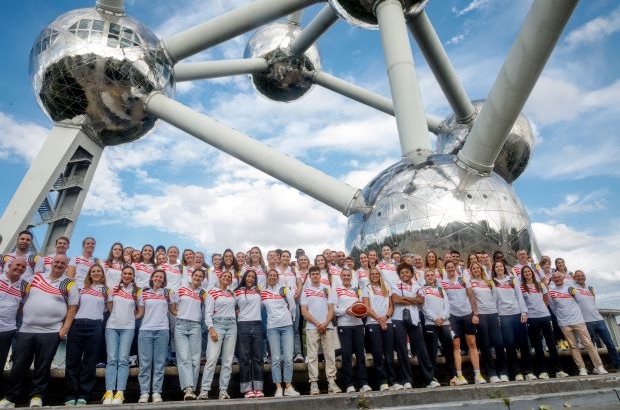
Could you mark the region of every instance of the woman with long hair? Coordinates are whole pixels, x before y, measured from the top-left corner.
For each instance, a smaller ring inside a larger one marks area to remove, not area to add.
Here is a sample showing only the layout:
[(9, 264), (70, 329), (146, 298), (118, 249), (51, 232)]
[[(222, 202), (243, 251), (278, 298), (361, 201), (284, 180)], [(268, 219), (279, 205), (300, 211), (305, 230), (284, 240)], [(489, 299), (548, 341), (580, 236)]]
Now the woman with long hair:
[[(508, 275), (508, 269), (504, 261), (495, 261), (492, 266), (492, 274), (497, 296), (497, 306), (504, 345), (508, 362), (508, 376), (517, 381), (523, 381), (525, 376), (529, 380), (536, 378), (532, 373), (531, 353), (527, 335), (527, 310), (521, 289), (516, 277)], [(521, 352), (520, 359), (517, 354), (517, 348)]]
[(372, 249), (368, 251), (368, 262), (370, 267), (376, 267), (378, 263), (378, 255), (376, 250)]
[(452, 383), (455, 385), (465, 385), (469, 383), (462, 373), (461, 339), (464, 337), (468, 347), (470, 360), (474, 371), (474, 381), (477, 385), (487, 383), (480, 373), (480, 367), (478, 351), (476, 340), (476, 325), (478, 321), (476, 302), (471, 289), (467, 285), (464, 278), (457, 274), (457, 268), (455, 262), (451, 261), (447, 261), (444, 265), (446, 272), (446, 276), (440, 282), (449, 302), (450, 316), (450, 324), (454, 335), (452, 341), (452, 345), (456, 374), (456, 378)]
[(358, 285), (360, 289), (366, 289), (370, 282), (369, 274), (371, 267), (369, 261), (368, 254), (364, 252), (360, 252), (358, 260), (359, 260), (359, 267), (356, 273), (358, 278)]
[[(435, 274), (435, 278), (442, 279), (442, 271), (438, 257), (436, 252), (432, 250), (428, 250), (425, 255), (424, 262), (425, 266), (424, 271), (432, 270)], [(426, 275), (420, 280), (424, 284)]]
[(183, 282), (189, 284), (192, 280), (192, 275), (194, 268), (194, 250), (187, 248), (183, 250), (181, 261), (180, 264), (180, 269), (184, 278)]
[(115, 242), (110, 249), (107, 257), (103, 264), (104, 268), (106, 283), (119, 283), (120, 281), (122, 267), (126, 264), (123, 258), (123, 245), (119, 242)]
[(218, 286), (208, 291), (205, 303), (205, 322), (210, 340), (206, 349), (206, 363), (203, 370), (203, 376), (200, 393), (196, 399), (208, 399), (208, 393), (211, 387), (218, 358), (221, 352), (221, 366), (219, 380), (219, 399), (229, 399), (230, 397), (227, 391), (232, 371), (232, 363), (235, 350), (237, 333), (236, 314), (236, 298), (230, 288), (232, 280), (232, 275), (230, 271), (226, 270), (220, 274)]
[(293, 319), (295, 312), (295, 305), (293, 291), (279, 281), (279, 271), (272, 269), (267, 272), (267, 287), (261, 290), (261, 299), (267, 313), (267, 336), (271, 350), (272, 362), (272, 380), (276, 388), (274, 397), (291, 396), (300, 396), (292, 385), (293, 367)]
[(140, 288), (135, 284), (135, 269), (131, 266), (125, 266), (122, 270), (120, 283), (112, 289), (109, 302), (111, 314), (106, 326), (105, 337), (107, 353), (107, 361), (105, 375), (106, 391), (101, 402), (105, 405), (112, 404), (122, 404), (129, 374), (129, 354), (135, 331), (136, 321), (144, 315), (144, 307)]
[(222, 272), (226, 271), (231, 273), (232, 277), (232, 281), (230, 285), (232, 291), (238, 286), (241, 275), (241, 268), (238, 264), (237, 260), (233, 251), (228, 248), (223, 252), (222, 257)]
[(247, 398), (263, 397), (263, 371), (262, 354), (264, 333), (261, 318), (261, 297), (260, 290), (257, 285), (257, 276), (255, 271), (250, 268), (244, 273), (238, 286), (234, 291), (237, 304), (237, 351), (239, 362), (240, 388), (242, 394)]
[(417, 356), (420, 369), (424, 378), (425, 385), (430, 389), (441, 386), (434, 377), (434, 371), (432, 363), (425, 348), (419, 311), (419, 307), (423, 304), (425, 298), (421, 288), (417, 282), (413, 280), (413, 269), (409, 264), (401, 263), (396, 268), (399, 280), (393, 284), (391, 298), (394, 305), (394, 317), (395, 342), (398, 364), (403, 378), (401, 383), (405, 389), (411, 389), (413, 381), (412, 370), (409, 361), (407, 349), (408, 340), (411, 353)]
[(332, 283), (332, 279), (327, 265), (327, 261), (325, 257), (321, 254), (315, 256), (314, 265), (318, 267), (320, 271), (320, 283), (325, 286), (331, 287)]
[(366, 286), (362, 288), (362, 300), (368, 309), (366, 323), (366, 332), (370, 339), (370, 344), (372, 348), (373, 364), (376, 373), (380, 391), (385, 391), (390, 389), (394, 390), (403, 389), (402, 385), (396, 383), (396, 378), (394, 370), (394, 326), (391, 320), (393, 312), (393, 307), (391, 299), (391, 290), (384, 282), (380, 271), (375, 267), (369, 267), (369, 282)]
[(142, 247), (142, 249), (140, 252), (140, 261), (132, 264), (135, 270), (135, 281), (138, 287), (143, 288), (149, 286), (150, 279), (152, 274), (155, 269), (156, 264), (153, 245), (147, 244)]
[(148, 403), (150, 397), (154, 404), (163, 401), (161, 396), (169, 339), (169, 333), (168, 310), (171, 303), (170, 292), (166, 287), (166, 274), (164, 270), (159, 268), (154, 270), (151, 276), (148, 287), (143, 289), (142, 296), (144, 307), (144, 315), (138, 338), (138, 349), (140, 366), (138, 378), (141, 392), (138, 403)]
[(184, 400), (196, 400), (195, 390), (197, 386), (200, 368), (203, 310), (207, 292), (201, 288), (205, 273), (201, 270), (195, 270), (192, 275), (192, 280), (189, 284), (182, 286), (174, 292), (172, 298), (174, 303), (170, 305), (170, 311), (176, 318), (175, 322), (174, 335), (176, 351), (177, 366), (180, 387), (184, 394)]
[[(535, 359), (533, 363), (534, 373), (541, 379), (549, 379), (549, 373), (555, 373), (555, 376), (559, 378), (568, 376), (569, 375), (561, 370), (557, 349), (552, 327), (551, 316), (548, 307), (548, 290), (546, 286), (538, 281), (535, 274), (531, 268), (527, 265), (522, 267), (520, 276), (521, 278), (521, 289), (526, 306), (528, 310), (528, 333), (530, 342), (535, 352)], [(549, 356), (549, 361), (547, 361), (542, 342), (543, 336), (547, 345)]]
[(295, 314), (293, 318), (293, 323), (294, 337), (293, 335), (294, 358), (298, 360), (302, 358), (301, 336), (299, 330), (299, 324), (301, 316), (299, 302), (301, 292), (301, 288), (298, 287), (297, 277), (290, 265), (291, 257), (291, 252), (288, 250), (283, 250), (280, 255), (280, 261), (278, 270), (279, 274), (279, 283), (285, 286), (292, 292), (295, 303)]
[[(362, 319), (354, 315), (350, 307), (355, 303), (361, 301), (361, 295), (358, 287), (354, 287), (351, 283), (352, 271), (345, 267), (340, 273), (341, 283), (333, 287), (337, 297), (337, 301), (334, 309), (337, 320), (338, 334), (340, 339), (342, 363), (341, 370), (343, 383), (348, 393), (357, 391), (353, 382), (356, 381), (360, 389), (360, 392), (364, 393), (372, 390), (368, 384), (364, 346), (364, 325)], [(355, 353), (355, 371), (353, 368), (352, 357)]]
[(425, 296), (422, 308), (422, 312), (424, 316), (424, 339), (427, 351), (435, 371), (437, 370), (436, 355), (437, 357), (438, 342), (441, 343), (442, 349), (451, 377), (450, 384), (455, 385), (457, 380), (452, 347), (452, 330), (449, 323), (450, 313), (449, 303), (444, 290), (436, 279), (436, 272), (432, 269), (426, 269), (424, 277), (426, 282), (422, 288)]
[[(497, 294), (494, 283), (486, 275), (484, 268), (480, 262), (472, 261), (469, 266), (470, 278), (468, 285), (472, 290), (476, 302), (477, 310), (477, 314), (479, 321), (477, 325), (478, 344), (482, 360), (482, 365), (486, 373), (489, 377), (491, 383), (508, 382), (506, 360), (497, 307)], [(493, 360), (491, 348), (495, 350), (495, 360)]]
[[(93, 264), (88, 270), (83, 287), (80, 291), (80, 303), (67, 337), (65, 378), (67, 394), (65, 405), (86, 405), (96, 380), (96, 365), (97, 355), (102, 341), (104, 312), (108, 301), (109, 291), (103, 269), (100, 264)], [(122, 245), (120, 249), (122, 257)]]
[(250, 256), (248, 265), (248, 269), (251, 269), (255, 271), (257, 278), (257, 286), (262, 289), (266, 286), (266, 267), (265, 262), (262, 255), (262, 252), (258, 246), (253, 246), (250, 250)]

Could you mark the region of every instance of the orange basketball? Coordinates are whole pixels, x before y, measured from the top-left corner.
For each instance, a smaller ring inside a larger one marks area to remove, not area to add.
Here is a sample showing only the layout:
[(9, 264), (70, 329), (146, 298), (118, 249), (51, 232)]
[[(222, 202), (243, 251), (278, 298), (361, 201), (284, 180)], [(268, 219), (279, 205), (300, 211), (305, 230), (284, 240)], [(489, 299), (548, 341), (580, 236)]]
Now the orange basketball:
[(367, 309), (366, 305), (362, 302), (357, 301), (352, 305), (351, 305), (350, 309), (353, 315), (361, 318), (366, 316), (367, 314)]

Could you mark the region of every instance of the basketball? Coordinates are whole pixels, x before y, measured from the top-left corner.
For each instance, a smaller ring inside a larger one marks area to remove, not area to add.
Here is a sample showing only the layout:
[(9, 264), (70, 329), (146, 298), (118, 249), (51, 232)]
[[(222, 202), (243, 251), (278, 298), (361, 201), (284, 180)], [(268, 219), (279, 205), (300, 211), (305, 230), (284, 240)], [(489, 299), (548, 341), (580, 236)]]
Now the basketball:
[(352, 305), (351, 305), (350, 309), (353, 315), (357, 317), (365, 317), (367, 314), (367, 309), (366, 305), (362, 302), (356, 302)]

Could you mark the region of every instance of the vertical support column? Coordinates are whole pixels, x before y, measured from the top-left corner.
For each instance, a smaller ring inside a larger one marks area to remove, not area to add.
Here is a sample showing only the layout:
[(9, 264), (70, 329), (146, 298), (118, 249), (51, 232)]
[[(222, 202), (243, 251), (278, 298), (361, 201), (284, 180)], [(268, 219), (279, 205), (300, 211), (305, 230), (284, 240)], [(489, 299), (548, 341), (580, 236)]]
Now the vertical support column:
[(399, 135), (402, 155), (416, 164), (424, 162), (431, 153), (431, 144), (427, 129), (427, 125), (420, 91), (418, 83), (403, 10), (401, 2), (397, 0), (383, 0), (376, 5), (375, 11), (379, 24), (383, 48), (387, 67), (387, 71)]
[[(49, 224), (45, 240), (41, 245), (43, 251), (60, 235), (70, 236), (82, 206), (104, 146), (93, 141), (82, 129), (55, 126), (43, 145), (6, 208), (0, 219), (0, 234), (3, 238), (0, 248), (0, 252), (5, 252), (13, 246), (18, 232), (28, 227), (32, 221), (36, 211), (43, 203), (50, 190), (56, 190), (53, 185), (62, 183), (65, 170), (72, 170), (72, 187), (57, 185), (59, 193), (55, 208), (50, 210), (49, 217), (42, 221)], [(76, 156), (85, 154), (91, 158), (87, 165), (79, 165)]]

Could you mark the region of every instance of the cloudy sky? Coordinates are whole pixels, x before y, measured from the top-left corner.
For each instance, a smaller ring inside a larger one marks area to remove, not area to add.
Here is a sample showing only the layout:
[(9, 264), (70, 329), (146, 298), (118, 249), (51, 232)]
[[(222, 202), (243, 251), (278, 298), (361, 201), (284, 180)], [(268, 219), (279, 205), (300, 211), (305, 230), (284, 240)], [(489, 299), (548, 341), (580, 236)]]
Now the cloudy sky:
[[(72, 254), (79, 252), (79, 241), (86, 235), (98, 238), (97, 253), (104, 258), (114, 240), (138, 247), (145, 243), (170, 245), (201, 250), (209, 255), (228, 247), (242, 251), (257, 243), (264, 249), (304, 247), (311, 256), (326, 247), (343, 249), (346, 218), (330, 208), (174, 128), (161, 122), (154, 132), (133, 143), (106, 148), (73, 236)], [(593, 0), (580, 2), (523, 111), (536, 131), (536, 148), (528, 169), (513, 185), (528, 210), (540, 247), (545, 254), (564, 257), (570, 269), (584, 269), (601, 292), (600, 301), (606, 306), (620, 308), (614, 301), (620, 294), (620, 265), (615, 258), (620, 248), (620, 148), (617, 123), (620, 116), (620, 55), (616, 49), (620, 38), (620, 5), (613, 0)], [(255, 93), (246, 75), (177, 84), (176, 99), (360, 189), (384, 168), (399, 160), (400, 154), (394, 118), (317, 87), (301, 100), (290, 104), (275, 103)], [(0, 14), (0, 58), (4, 63), (0, 80), (0, 210), (4, 209), (51, 128), (51, 123), (38, 107), (31, 89), (28, 68), (29, 49), (40, 30), (62, 13), (78, 7), (92, 7), (96, 1), (73, 0), (37, 1), (20, 1)], [(472, 100), (485, 98), (529, 8), (531, 1), (444, 0), (428, 2), (427, 12)], [(389, 97), (389, 90), (378, 32), (354, 28), (339, 20), (318, 43), (324, 71)], [(246, 0), (173, 1), (126, 0), (127, 13), (147, 24), (161, 39), (250, 2)], [(426, 113), (445, 118), (451, 111), (417, 47), (411, 42)], [(196, 61), (242, 58), (249, 32), (190, 59)], [(307, 23), (323, 5), (305, 10), (301, 23)]]

